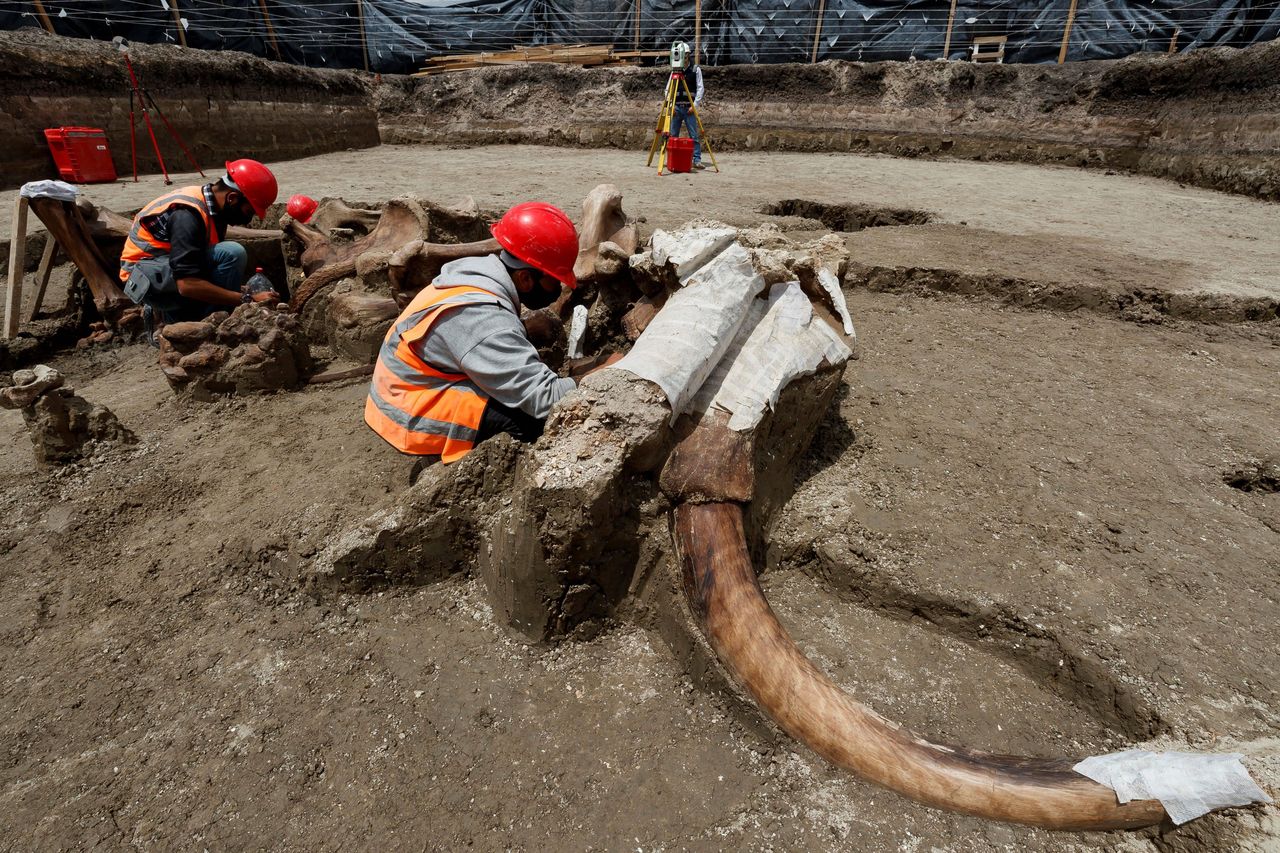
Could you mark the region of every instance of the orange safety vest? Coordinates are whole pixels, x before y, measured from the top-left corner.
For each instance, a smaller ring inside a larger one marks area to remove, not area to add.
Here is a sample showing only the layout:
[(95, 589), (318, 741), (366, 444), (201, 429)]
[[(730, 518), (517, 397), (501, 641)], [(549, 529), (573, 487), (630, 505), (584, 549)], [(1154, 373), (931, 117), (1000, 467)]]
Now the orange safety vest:
[(464, 374), (445, 373), (430, 366), (411, 347), (426, 335), (435, 321), (446, 312), (473, 304), (502, 304), (495, 295), (478, 287), (429, 285), (420, 291), (401, 314), (385, 336), (374, 372), (364, 410), (365, 421), (377, 434), (402, 453), (417, 455), (439, 455), (446, 464), (460, 459), (474, 447), (488, 397)]
[(172, 191), (154, 200), (139, 211), (134, 218), (121, 257), (120, 281), (126, 282), (133, 266), (140, 260), (168, 254), (172, 243), (156, 238), (143, 221), (176, 206), (185, 206), (197, 211), (203, 219), (208, 237), (208, 244), (211, 248), (219, 242), (218, 234), (210, 213), (206, 208), (202, 186), (189, 186)]

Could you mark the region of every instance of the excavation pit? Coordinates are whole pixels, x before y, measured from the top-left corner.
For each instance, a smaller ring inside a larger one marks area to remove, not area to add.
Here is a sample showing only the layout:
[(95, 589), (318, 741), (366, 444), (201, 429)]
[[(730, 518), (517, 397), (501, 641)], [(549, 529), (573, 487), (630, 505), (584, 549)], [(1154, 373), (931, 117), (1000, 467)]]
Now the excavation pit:
[(844, 204), (834, 204), (802, 199), (787, 199), (759, 207), (757, 212), (775, 216), (794, 216), (817, 220), (831, 230), (844, 233), (856, 232), (868, 228), (926, 224), (934, 220), (934, 215), (928, 211), (904, 208), (881, 207), (856, 203)]

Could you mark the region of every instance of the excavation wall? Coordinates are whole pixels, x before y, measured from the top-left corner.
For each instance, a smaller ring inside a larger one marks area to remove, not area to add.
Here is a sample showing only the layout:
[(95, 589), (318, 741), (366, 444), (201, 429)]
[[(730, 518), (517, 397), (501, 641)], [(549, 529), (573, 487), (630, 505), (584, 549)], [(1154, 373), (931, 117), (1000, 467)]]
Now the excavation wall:
[[(703, 118), (715, 150), (852, 151), (1069, 164), (1124, 169), (1269, 199), (1280, 197), (1280, 41), (1241, 50), (1222, 48), (1177, 55), (1141, 54), (1121, 60), (1071, 63), (1062, 66), (974, 64), (962, 62), (862, 63), (835, 61), (811, 65), (735, 66), (704, 68), (706, 96)], [(388, 142), (516, 142), (647, 149), (651, 140), (667, 73), (660, 69), (608, 68), (586, 70), (557, 66), (491, 68), (419, 78), (387, 78), (376, 94), (383, 139)]]
[[(140, 45), (129, 49), (135, 67), (156, 103), (206, 171), (220, 173), (224, 160), (242, 156), (274, 161), (379, 144), (378, 128), (365, 83), (356, 73), (316, 70), (262, 60), (243, 53), (184, 50), (176, 47)], [(118, 176), (130, 176), (130, 87), (122, 55), (110, 43), (55, 37), (33, 30), (0, 33), (0, 188), (10, 188), (31, 180), (58, 177), (42, 130), (62, 126), (88, 126), (105, 130)], [(155, 114), (151, 116), (161, 151), (170, 170), (191, 171), (188, 161)], [(159, 172), (159, 166), (139, 114), (137, 143), (139, 171)]]

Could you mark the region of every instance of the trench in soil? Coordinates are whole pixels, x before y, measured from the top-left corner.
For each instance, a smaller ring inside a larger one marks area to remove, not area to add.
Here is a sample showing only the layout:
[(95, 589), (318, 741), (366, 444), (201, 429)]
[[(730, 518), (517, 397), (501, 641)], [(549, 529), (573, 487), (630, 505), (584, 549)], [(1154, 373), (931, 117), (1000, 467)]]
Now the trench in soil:
[(1280, 492), (1280, 463), (1272, 462), (1262, 462), (1241, 467), (1225, 474), (1222, 480), (1230, 487), (1245, 492), (1273, 493)]
[(930, 212), (916, 209), (881, 207), (862, 204), (833, 204), (802, 199), (787, 199), (757, 207), (759, 213), (776, 216), (796, 216), (820, 221), (824, 226), (833, 231), (846, 233), (859, 231), (867, 228), (925, 224), (933, 220), (934, 216)]
[(993, 655), (1020, 670), (1031, 679), (1109, 728), (1132, 740), (1148, 740), (1169, 728), (1153, 707), (1114, 676), (1105, 665), (1085, 651), (1068, 648), (1050, 628), (1032, 624), (1006, 607), (941, 597), (906, 588), (877, 573), (866, 555), (852, 549), (819, 548), (809, 561), (797, 567), (839, 600), (856, 605), (882, 619), (916, 624), (965, 643), (980, 655)]

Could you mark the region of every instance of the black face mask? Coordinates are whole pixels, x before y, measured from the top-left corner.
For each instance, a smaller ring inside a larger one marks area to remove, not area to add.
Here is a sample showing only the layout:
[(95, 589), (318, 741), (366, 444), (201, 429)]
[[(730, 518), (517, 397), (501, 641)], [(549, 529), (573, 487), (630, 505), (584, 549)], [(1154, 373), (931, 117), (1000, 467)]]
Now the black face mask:
[(530, 292), (519, 292), (520, 303), (525, 307), (534, 311), (550, 306), (559, 297), (559, 293), (546, 290), (540, 283), (535, 282)]
[(224, 221), (231, 225), (241, 226), (246, 225), (253, 219), (254, 215), (252, 212), (246, 214), (240, 204), (235, 204), (225, 203), (221, 212), (221, 216)]

